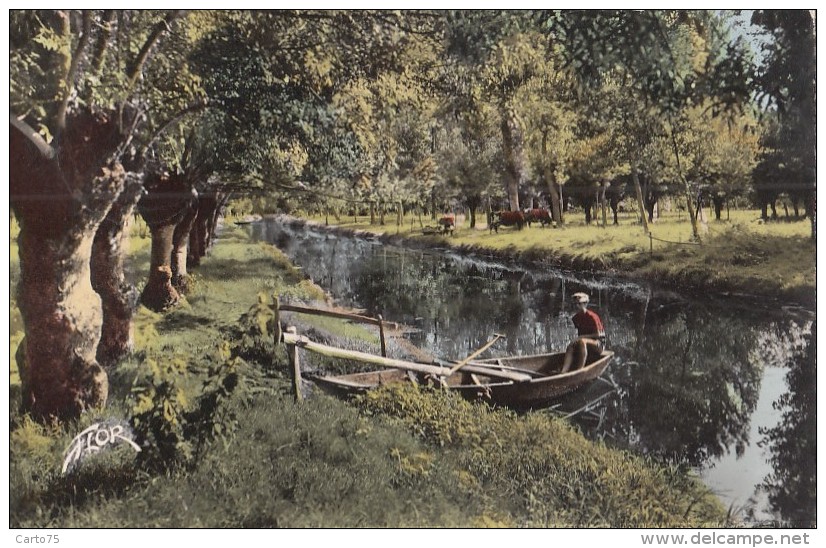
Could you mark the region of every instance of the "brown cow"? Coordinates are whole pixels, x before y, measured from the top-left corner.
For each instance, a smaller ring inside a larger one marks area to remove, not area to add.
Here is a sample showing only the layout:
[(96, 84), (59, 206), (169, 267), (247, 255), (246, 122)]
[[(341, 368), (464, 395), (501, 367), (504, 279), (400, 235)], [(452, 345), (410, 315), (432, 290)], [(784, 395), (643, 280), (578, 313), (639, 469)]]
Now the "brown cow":
[(446, 214), (439, 219), (438, 222), (440, 229), (443, 234), (452, 234), (455, 229), (455, 214)]
[(525, 210), (524, 214), (526, 223), (530, 227), (532, 223), (536, 222), (540, 223), (542, 227), (552, 224), (552, 220), (549, 211), (545, 209), (534, 208)]
[(498, 228), (501, 226), (516, 226), (518, 230), (522, 229), (525, 223), (525, 215), (520, 211), (500, 211), (495, 213), (496, 219), (491, 222), (489, 229), (498, 233)]

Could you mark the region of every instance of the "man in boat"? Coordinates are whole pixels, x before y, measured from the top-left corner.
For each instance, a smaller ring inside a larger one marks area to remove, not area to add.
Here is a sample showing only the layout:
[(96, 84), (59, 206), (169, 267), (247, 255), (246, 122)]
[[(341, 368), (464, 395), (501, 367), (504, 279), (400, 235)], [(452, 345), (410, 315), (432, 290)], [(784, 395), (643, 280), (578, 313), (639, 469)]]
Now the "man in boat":
[(570, 370), (576, 370), (583, 367), (589, 361), (595, 360), (604, 350), (605, 332), (601, 318), (593, 311), (588, 309), (589, 297), (586, 293), (575, 293), (572, 297), (578, 312), (571, 318), (577, 330), (578, 338), (568, 345), (561, 372), (564, 373)]

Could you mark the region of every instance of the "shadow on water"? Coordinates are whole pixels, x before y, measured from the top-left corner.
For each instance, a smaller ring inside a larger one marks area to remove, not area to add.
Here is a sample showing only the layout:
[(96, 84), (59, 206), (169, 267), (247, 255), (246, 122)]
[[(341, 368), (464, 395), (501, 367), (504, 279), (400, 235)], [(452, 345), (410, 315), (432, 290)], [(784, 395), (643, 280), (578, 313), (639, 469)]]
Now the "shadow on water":
[[(435, 356), (457, 359), (468, 355), (488, 341), (493, 333), (503, 333), (507, 339), (493, 346), (486, 356), (495, 357), (561, 351), (572, 338), (570, 295), (581, 290), (591, 295), (591, 307), (601, 315), (608, 334), (608, 347), (617, 353), (607, 373), (611, 388), (591, 386), (588, 390), (602, 389), (597, 405), (577, 413), (576, 423), (589, 436), (669, 463), (705, 471), (705, 481), (720, 493), (748, 519), (794, 522), (800, 526), (814, 523), (815, 454), (804, 449), (815, 446), (813, 424), (815, 416), (813, 385), (814, 344), (809, 344), (810, 319), (744, 302), (689, 298), (607, 278), (579, 276), (538, 267), (516, 267), (447, 254), (425, 252), (308, 230), (294, 230), (271, 220), (250, 226), (254, 238), (274, 243), (342, 305), (359, 307), (414, 328), (406, 337)], [(786, 386), (773, 388), (775, 393), (785, 392), (776, 405), (758, 405), (765, 388), (762, 384), (768, 368), (787, 368)], [(554, 412), (571, 413), (596, 398), (578, 403), (579, 393), (566, 398)], [(715, 468), (734, 470), (722, 479), (715, 475)], [(795, 365), (801, 356), (811, 356), (812, 365)], [(745, 470), (759, 470), (762, 476), (756, 480)]]

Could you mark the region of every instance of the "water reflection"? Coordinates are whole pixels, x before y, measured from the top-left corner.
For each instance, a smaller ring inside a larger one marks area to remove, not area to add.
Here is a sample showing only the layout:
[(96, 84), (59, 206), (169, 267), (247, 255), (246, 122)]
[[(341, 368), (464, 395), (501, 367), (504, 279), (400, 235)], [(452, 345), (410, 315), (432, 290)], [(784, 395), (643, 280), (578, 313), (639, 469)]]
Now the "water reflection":
[[(253, 236), (276, 244), (341, 303), (365, 308), (369, 313), (419, 328), (411, 337), (417, 345), (442, 358), (462, 358), (486, 342), (494, 332), (506, 334), (506, 342), (496, 345), (490, 355), (497, 356), (563, 350), (574, 333), (568, 301), (573, 292), (586, 291), (605, 325), (610, 347), (617, 355), (608, 372), (618, 389), (599, 402), (599, 420), (579, 424), (585, 433), (674, 464), (706, 469), (735, 460), (734, 492), (728, 494), (734, 501), (757, 500), (754, 495), (759, 488), (768, 492), (769, 508), (755, 502), (746, 511), (755, 519), (814, 520), (815, 444), (814, 344), (808, 344), (809, 323), (773, 310), (753, 309), (740, 304), (693, 300), (606, 278), (573, 276), (543, 268), (514, 267), (446, 254), (430, 253), (285, 227), (273, 221), (252, 225)], [(789, 366), (788, 391), (775, 406), (757, 406), (766, 369)], [(756, 485), (745, 469), (763, 469), (764, 485)], [(794, 365), (806, 360), (789, 360), (791, 354), (811, 356), (811, 365)]]
[(788, 368), (787, 379), (788, 391), (772, 404), (781, 414), (781, 420), (775, 427), (761, 429), (761, 443), (769, 447), (772, 470), (766, 477), (762, 486), (768, 494), (770, 503), (785, 525), (796, 527), (814, 527), (813, 517), (816, 506), (816, 460), (817, 456), (816, 423), (816, 324), (812, 324), (811, 332), (794, 344), (792, 353), (787, 362)]

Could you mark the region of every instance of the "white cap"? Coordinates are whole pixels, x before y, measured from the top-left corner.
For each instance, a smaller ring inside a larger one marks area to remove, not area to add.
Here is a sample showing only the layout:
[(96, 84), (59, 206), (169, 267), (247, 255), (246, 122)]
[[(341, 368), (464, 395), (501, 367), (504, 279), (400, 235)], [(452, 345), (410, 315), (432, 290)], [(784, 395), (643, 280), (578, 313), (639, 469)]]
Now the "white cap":
[(587, 303), (589, 302), (589, 298), (588, 294), (580, 292), (578, 293), (573, 294), (572, 298), (574, 302), (579, 303)]

